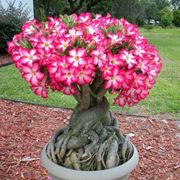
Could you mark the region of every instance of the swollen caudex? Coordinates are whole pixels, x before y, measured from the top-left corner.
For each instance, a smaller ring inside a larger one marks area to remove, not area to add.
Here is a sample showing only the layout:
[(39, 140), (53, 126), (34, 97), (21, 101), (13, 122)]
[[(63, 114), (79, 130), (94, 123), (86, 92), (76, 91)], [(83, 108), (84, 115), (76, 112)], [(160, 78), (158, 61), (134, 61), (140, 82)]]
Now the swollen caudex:
[[(79, 170), (89, 170), (87, 171), (107, 169), (115, 167), (125, 162), (132, 157), (133, 149), (130, 143), (127, 136), (123, 135), (119, 130), (117, 126), (117, 123), (111, 112), (109, 110), (109, 106), (107, 102), (108, 101), (104, 101), (95, 107), (85, 111), (85, 112), (73, 115), (73, 119), (76, 119), (76, 124), (72, 121), (63, 129), (58, 130), (49, 143), (46, 150), (47, 156), (55, 163), (65, 167), (74, 169)], [(101, 112), (104, 111), (104, 113)]]

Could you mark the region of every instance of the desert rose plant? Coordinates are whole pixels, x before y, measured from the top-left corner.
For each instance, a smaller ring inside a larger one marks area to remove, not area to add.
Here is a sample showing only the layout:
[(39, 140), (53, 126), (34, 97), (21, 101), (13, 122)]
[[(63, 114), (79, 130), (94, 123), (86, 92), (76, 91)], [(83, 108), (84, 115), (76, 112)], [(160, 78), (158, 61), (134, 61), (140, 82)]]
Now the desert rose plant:
[(36, 22), (36, 20), (29, 21), (23, 25), (21, 33), (14, 36), (13, 41), (8, 43), (8, 50), (12, 57), (24, 80), (30, 84), (30, 89), (37, 95), (47, 99), (48, 88), (61, 92), (67, 95), (72, 95), (77, 101), (77, 105), (74, 110), (67, 126), (57, 131), (48, 144), (46, 151), (47, 155), (53, 162), (66, 167), (79, 170), (98, 170), (115, 167), (125, 162), (132, 157), (133, 149), (126, 135), (122, 134), (118, 126), (118, 122), (110, 110), (108, 101), (104, 95), (108, 92), (111, 94), (117, 94), (114, 103), (120, 106), (128, 105), (132, 106), (145, 98), (155, 83), (155, 79), (160, 71), (162, 66), (160, 58), (157, 51), (154, 46), (150, 45), (145, 38), (140, 35), (136, 26), (128, 22), (124, 19), (117, 19), (110, 16), (103, 17), (99, 15), (92, 16), (89, 12), (78, 15), (74, 14), (70, 16), (65, 15), (58, 18), (51, 18), (46, 22)]

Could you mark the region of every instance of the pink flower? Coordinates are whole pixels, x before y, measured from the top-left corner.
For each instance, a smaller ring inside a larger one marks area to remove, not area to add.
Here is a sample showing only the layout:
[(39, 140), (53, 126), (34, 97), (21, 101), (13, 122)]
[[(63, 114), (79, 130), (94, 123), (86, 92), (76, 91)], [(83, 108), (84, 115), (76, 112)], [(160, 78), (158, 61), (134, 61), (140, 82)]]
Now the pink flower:
[(101, 68), (102, 76), (105, 80), (107, 76), (111, 76), (112, 74), (112, 72), (114, 68), (113, 66), (107, 66), (109, 65), (105, 66)]
[(149, 68), (150, 61), (148, 59), (147, 60), (145, 56), (144, 59), (140, 59), (139, 57), (138, 62), (136, 66), (136, 67), (140, 69), (144, 74), (148, 72)]
[(27, 21), (22, 27), (23, 32), (25, 36), (28, 35), (30, 35), (36, 32), (38, 28), (39, 27), (36, 27), (35, 23), (36, 25), (36, 20), (35, 19), (31, 21)]
[(133, 54), (129, 52), (124, 50), (125, 51), (121, 51), (120, 58), (126, 62), (128, 66), (128, 69), (131, 69), (136, 63), (137, 65), (137, 62)]
[(96, 32), (96, 30), (95, 26), (91, 25), (87, 26), (88, 33), (92, 35)]
[(54, 49), (53, 40), (53, 38), (51, 37), (46, 38), (45, 36), (41, 36), (40, 38), (39, 36), (39, 41), (37, 45), (37, 49), (38, 48), (45, 50), (47, 52), (49, 52)]
[(129, 90), (132, 84), (134, 79), (134, 75), (132, 74), (135, 73), (131, 70), (125, 71), (121, 70), (123, 71), (120, 73), (124, 74), (124, 80), (121, 87), (122, 89), (127, 91), (128, 90)]
[(75, 48), (69, 51), (69, 53), (68, 62), (72, 64), (72, 66), (77, 67), (80, 65), (85, 65), (86, 63), (86, 53), (85, 49), (81, 48), (77, 49), (78, 48)]
[(71, 86), (64, 86), (62, 90), (64, 94), (69, 95), (71, 95), (76, 94), (76, 90), (75, 87)]
[(89, 84), (92, 80), (93, 71), (89, 69), (83, 69), (77, 72), (77, 83), (81, 85), (85, 84)]
[(127, 98), (122, 95), (121, 95), (116, 98), (114, 103), (120, 106), (124, 106), (126, 104), (127, 100)]
[(151, 89), (156, 82), (154, 79), (151, 79), (150, 78), (146, 79), (146, 82), (145, 82), (148, 89)]
[(22, 70), (22, 77), (28, 82), (32, 85), (35, 86), (37, 86), (43, 78), (44, 76), (44, 74), (40, 72), (39, 65), (36, 63), (35, 63), (31, 66), (33, 67), (28, 66), (24, 66)]
[(115, 90), (120, 89), (122, 84), (124, 80), (124, 76), (120, 71), (118, 68), (114, 68), (112, 72), (112, 75), (110, 76), (105, 77), (105, 84), (104, 88), (106, 89), (113, 88)]
[(56, 46), (56, 48), (61, 50), (64, 51), (71, 45), (70, 41), (71, 43), (71, 39), (69, 38), (63, 38), (61, 37)]
[(52, 74), (56, 73), (57, 70), (62, 70), (60, 69), (67, 68), (69, 65), (67, 59), (67, 57), (65, 56), (61, 57), (57, 56), (53, 57), (52, 56), (52, 60), (48, 65), (48, 67), (47, 65), (50, 74)]
[(112, 53), (108, 53), (107, 56), (108, 61), (109, 59), (109, 64), (112, 66), (118, 66), (123, 65), (123, 60), (119, 58), (120, 57), (116, 54), (113, 55)]
[(69, 32), (66, 36), (66, 37), (70, 37), (75, 39), (76, 38), (81, 37), (83, 35), (83, 31), (81, 29), (77, 30), (75, 28), (71, 28), (69, 31)]
[[(89, 13), (83, 13), (79, 15), (73, 14), (71, 17), (75, 23), (69, 28), (60, 17), (55, 18), (49, 17), (47, 22), (36, 22), (36, 20), (29, 21), (23, 25), (22, 32), (14, 36), (12, 41), (8, 43), (8, 51), (11, 55), (16, 67), (20, 70), (22, 76), (31, 86), (31, 90), (37, 95), (46, 98), (48, 93), (48, 86), (53, 90), (61, 91), (63, 94), (71, 95), (76, 93), (75, 85), (81, 86), (85, 84), (93, 85), (97, 78), (102, 81), (102, 86), (111, 93), (118, 94), (114, 102), (120, 106), (127, 104), (130, 106), (142, 100), (148, 95), (149, 91), (155, 83), (155, 79), (159, 73), (162, 67), (161, 60), (155, 47), (149, 44), (147, 40), (139, 34), (137, 27), (124, 19), (113, 18), (109, 14), (105, 17), (99, 14), (94, 17)], [(110, 29), (111, 25), (119, 28), (113, 34)]]
[(79, 17), (79, 21), (85, 23), (88, 21), (91, 21), (91, 14), (89, 13), (81, 13)]
[(75, 83), (77, 78), (76, 79), (75, 70), (74, 68), (65, 68), (67, 69), (62, 69), (62, 74), (59, 78), (59, 80), (65, 84), (65, 85), (70, 86), (74, 83)]
[(140, 87), (145, 87), (146, 86), (145, 81), (147, 77), (143, 75), (134, 73), (134, 77), (133, 86), (137, 89)]
[(30, 66), (32, 66), (33, 63), (39, 60), (39, 55), (38, 57), (36, 49), (32, 49), (28, 50), (23, 48), (22, 51), (22, 55), (20, 59), (19, 60), (20, 63), (22, 64), (26, 64)]
[(111, 40), (111, 44), (115, 44), (118, 43), (122, 44), (122, 43), (124, 39), (124, 35), (122, 33), (118, 32), (117, 34), (108, 33), (107, 35)]
[(22, 47), (20, 47), (14, 52), (12, 52), (12, 59), (13, 59), (15, 63), (19, 61), (23, 56), (23, 50), (27, 50)]
[(102, 67), (103, 65), (103, 61), (106, 61), (106, 55), (103, 48), (102, 47), (98, 47), (97, 49), (92, 51), (91, 54), (94, 59), (94, 63), (95, 65), (99, 65), (99, 67)]
[(9, 42), (11, 41), (7, 42), (8, 47), (8, 51), (7, 49), (8, 53), (13, 54), (15, 51), (16, 53), (16, 46), (13, 41)]
[(138, 88), (140, 89), (136, 90), (136, 92), (138, 95), (139, 100), (145, 99), (145, 98), (149, 93), (148, 89), (144, 88), (146, 89), (142, 88)]
[(41, 85), (37, 86), (33, 86), (35, 85), (31, 86), (31, 89), (35, 94), (44, 98), (47, 98), (48, 96), (47, 97), (48, 91), (46, 87)]
[(141, 45), (135, 45), (133, 51), (135, 54), (135, 55), (141, 57), (139, 58), (143, 58), (146, 53), (146, 52), (143, 46)]

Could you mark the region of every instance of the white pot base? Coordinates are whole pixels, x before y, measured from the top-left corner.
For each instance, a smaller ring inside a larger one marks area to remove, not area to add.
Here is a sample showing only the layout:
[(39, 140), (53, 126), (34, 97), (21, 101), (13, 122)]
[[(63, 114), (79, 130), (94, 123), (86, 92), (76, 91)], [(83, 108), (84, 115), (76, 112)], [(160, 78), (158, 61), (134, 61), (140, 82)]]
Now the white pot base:
[(139, 158), (137, 150), (135, 146), (133, 144), (134, 151), (133, 155), (130, 160), (129, 160), (125, 163), (117, 167), (109, 169), (97, 171), (80, 171), (67, 168), (60, 166), (52, 162), (47, 156), (45, 151), (46, 149), (47, 144), (43, 149), (41, 153), (41, 162), (42, 164), (48, 172), (49, 176), (53, 179), (51, 180), (127, 180), (131, 172), (136, 166), (138, 163)]

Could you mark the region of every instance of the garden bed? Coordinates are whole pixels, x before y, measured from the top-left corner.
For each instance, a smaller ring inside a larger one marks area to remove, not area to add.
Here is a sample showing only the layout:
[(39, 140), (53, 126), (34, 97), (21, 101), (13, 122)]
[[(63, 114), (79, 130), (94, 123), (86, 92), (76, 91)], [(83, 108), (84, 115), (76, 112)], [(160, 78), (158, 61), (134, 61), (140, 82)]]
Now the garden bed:
[(13, 63), (12, 60), (9, 55), (0, 55), (0, 67), (3, 66), (5, 66)]
[[(12, 102), (4, 100), (0, 100), (0, 118), (1, 122), (0, 131), (0, 178), (4, 180), (11, 179), (47, 179), (47, 172), (41, 167), (39, 159), (40, 153), (42, 148), (48, 141), (56, 129), (64, 126), (71, 114), (71, 111), (59, 108), (51, 108), (45, 107)], [(180, 136), (178, 133), (178, 128), (180, 128), (180, 122), (171, 120), (136, 117), (121, 116), (117, 115), (118, 119), (120, 120), (121, 128), (125, 133), (129, 133), (132, 141), (138, 148), (140, 156), (140, 160), (138, 165), (129, 180), (140, 180), (144, 179), (149, 180), (154, 180), (158, 179), (165, 180), (174, 180), (178, 179), (180, 171), (179, 159), (178, 154), (180, 150), (178, 147), (178, 143)]]

